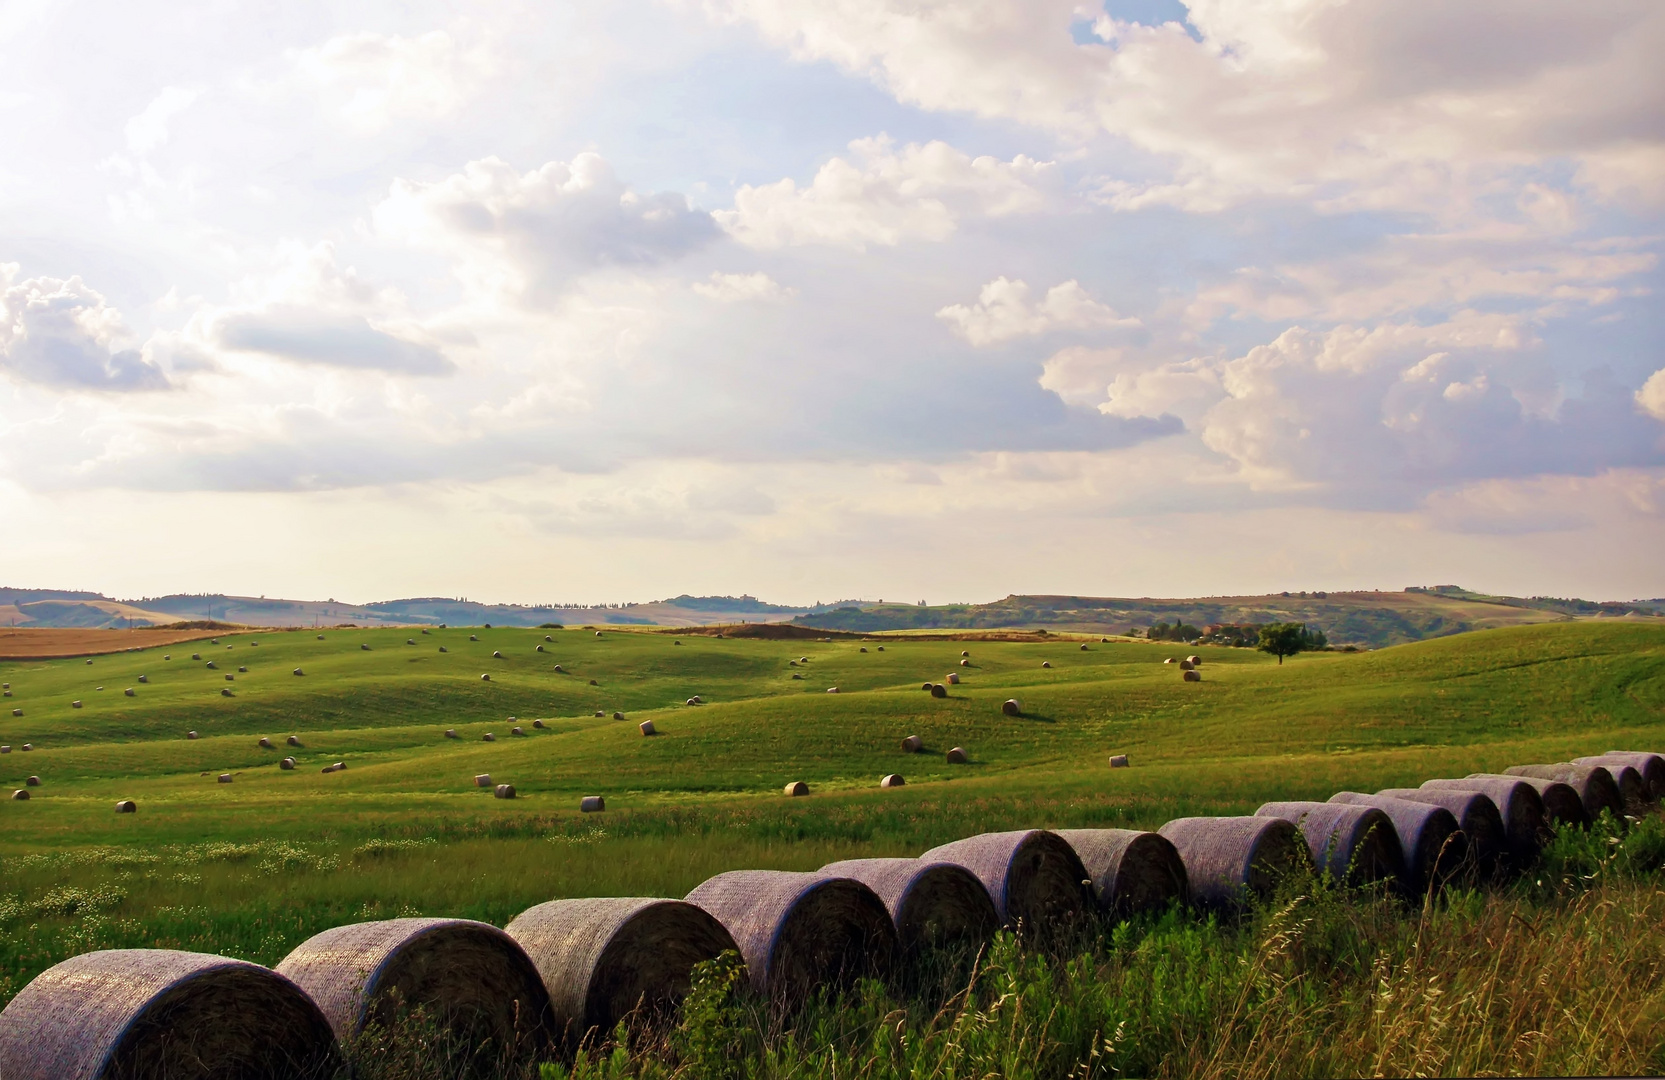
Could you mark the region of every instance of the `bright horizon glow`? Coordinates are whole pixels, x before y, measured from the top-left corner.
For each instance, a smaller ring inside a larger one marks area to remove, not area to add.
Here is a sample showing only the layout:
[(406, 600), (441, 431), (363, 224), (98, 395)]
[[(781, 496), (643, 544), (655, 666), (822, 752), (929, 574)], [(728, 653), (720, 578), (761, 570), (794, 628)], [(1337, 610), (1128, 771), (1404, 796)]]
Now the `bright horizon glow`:
[(969, 6), (894, 0), (671, 0), (493, 9), (452, 3), (239, 6), (19, 2), (0, 19), (0, 586), (91, 589), (123, 598), (181, 592), (366, 600), (456, 594), (491, 603), (599, 603), (740, 592), (785, 605), (856, 596), (982, 602), (1014, 593), (1189, 597), (1457, 583), (1485, 592), (1624, 600), (1665, 596), (1665, 316), (1657, 298), (1665, 220), (1665, 8), (1655, 2), (1199, 0), (988, 0)]

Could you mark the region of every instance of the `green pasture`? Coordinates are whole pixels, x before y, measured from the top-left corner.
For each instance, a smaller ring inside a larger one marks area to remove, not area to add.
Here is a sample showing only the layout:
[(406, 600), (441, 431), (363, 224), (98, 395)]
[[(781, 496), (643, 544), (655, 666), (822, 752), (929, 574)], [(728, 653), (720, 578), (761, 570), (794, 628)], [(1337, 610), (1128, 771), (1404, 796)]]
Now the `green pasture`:
[[(683, 894), (713, 872), (742, 867), (812, 868), (851, 854), (906, 854), (977, 831), (1020, 826), (1154, 825), (1183, 814), (1248, 812), (1267, 798), (1315, 798), (1617, 748), (1665, 747), (1665, 631), (1615, 620), (1489, 630), (1363, 654), (1303, 654), (1280, 665), (1261, 653), (1090, 638), (1039, 643), (968, 640), (769, 641), (630, 631), (491, 629), (273, 631), (78, 660), (0, 662), (12, 692), (0, 714), (0, 792), (40, 776), (30, 800), (0, 802), (0, 1002), (47, 964), (90, 947), (145, 944), (205, 949), (272, 963), (307, 935), (339, 922), (407, 913), (466, 915), (501, 923), (532, 903), (567, 895)], [(1186, 684), (1164, 658), (1202, 654), (1203, 682)], [(472, 783), (477, 772), (516, 786), (519, 798), (499, 801)], [(953, 670), (964, 679), (942, 700), (920, 690)], [(580, 815), (580, 796), (605, 795), (605, 813)], [(780, 788), (793, 779), (809, 783), (812, 796), (788, 800)], [(969, 765), (947, 766), (942, 753), (956, 744), (970, 752)], [(879, 777), (898, 771), (909, 784), (880, 791)], [(908, 734), (924, 738), (927, 753), (900, 751)], [(1134, 768), (1110, 770), (1111, 753), (1130, 754)], [(136, 815), (113, 814), (117, 799), (137, 800)], [(1000, 703), (1020, 698), (1023, 715), (1003, 716)], [(661, 734), (644, 739), (635, 725), (650, 718)]]

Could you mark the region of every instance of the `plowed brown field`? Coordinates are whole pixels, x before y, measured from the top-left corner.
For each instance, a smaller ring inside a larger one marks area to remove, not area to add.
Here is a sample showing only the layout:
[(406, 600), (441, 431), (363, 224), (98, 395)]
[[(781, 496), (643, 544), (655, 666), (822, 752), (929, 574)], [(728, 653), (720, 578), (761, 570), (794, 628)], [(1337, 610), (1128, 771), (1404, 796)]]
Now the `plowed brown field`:
[(74, 628), (0, 628), (0, 659), (56, 659), (114, 653), (137, 647), (153, 647), (219, 636), (226, 631), (149, 629), (117, 630)]

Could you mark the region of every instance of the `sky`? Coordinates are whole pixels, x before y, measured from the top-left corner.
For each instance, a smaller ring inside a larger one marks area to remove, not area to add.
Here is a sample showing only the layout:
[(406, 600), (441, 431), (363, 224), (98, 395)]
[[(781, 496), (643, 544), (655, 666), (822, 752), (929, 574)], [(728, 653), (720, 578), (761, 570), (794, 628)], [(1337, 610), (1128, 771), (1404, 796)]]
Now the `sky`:
[(143, 595), (202, 592), (365, 600), (430, 594), (509, 602), (600, 602), (741, 591), (786, 604), (848, 598), (976, 602), (1015, 593), (1178, 596), (1447, 584), (1525, 595), (1665, 597), (1665, 78), (1665, 5), (1649, 0), (670, 0), (613, 3), (7, 0), (0, 8), (0, 584)]

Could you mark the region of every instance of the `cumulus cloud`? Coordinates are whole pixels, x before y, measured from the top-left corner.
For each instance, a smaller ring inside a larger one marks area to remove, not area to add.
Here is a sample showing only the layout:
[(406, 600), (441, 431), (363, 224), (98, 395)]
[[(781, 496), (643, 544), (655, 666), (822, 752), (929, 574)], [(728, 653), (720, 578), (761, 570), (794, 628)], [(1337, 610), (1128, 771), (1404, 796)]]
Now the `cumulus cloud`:
[(762, 186), (744, 185), (736, 192), (734, 208), (713, 215), (732, 236), (752, 248), (776, 248), (806, 244), (822, 244), (862, 250), (870, 245), (893, 246), (909, 240), (941, 241), (954, 233), (962, 217), (974, 216), (998, 217), (1037, 211), (1046, 203), (1043, 181), (1052, 165), (1020, 155), (1007, 163), (986, 155), (974, 158), (940, 141), (896, 147), (887, 136), (852, 141), (850, 159), (836, 157), (824, 164), (809, 185), (801, 188), (790, 178)]
[(696, 294), (721, 303), (731, 303), (747, 301), (772, 301), (790, 297), (796, 294), (796, 289), (784, 287), (763, 272), (756, 272), (748, 274), (713, 272), (707, 281), (694, 283), (691, 287)]
[(956, 334), (975, 346), (998, 344), (1018, 337), (1038, 335), (1063, 330), (1135, 329), (1143, 325), (1137, 317), (1121, 317), (1110, 307), (1094, 300), (1075, 279), (1052, 286), (1038, 303), (1030, 300), (1031, 289), (1026, 282), (999, 277), (983, 286), (976, 305), (949, 305), (936, 313)]
[(1093, 26), (1097, 40), (1077, 44), (1069, 30), (1081, 7), (1073, 0), (985, 0), (972, 4), (920, 4), (905, 0), (707, 0), (706, 9), (719, 19), (748, 23), (799, 59), (828, 61), (876, 82), (902, 101), (930, 109), (1017, 120), (1081, 137), (1109, 133), (1173, 163), (1166, 177), (1111, 179), (1101, 190), (1108, 203), (1129, 210), (1164, 203), (1208, 213), (1252, 194), (1303, 195), (1343, 206), (1439, 207), (1478, 170), (1505, 171), (1528, 159), (1561, 156), (1588, 163), (1586, 179), (1597, 191), (1635, 185), (1652, 198), (1665, 191), (1665, 174), (1634, 167), (1665, 144), (1656, 122), (1665, 97), (1654, 63), (1665, 42), (1665, 9), (1644, 0), (1603, 0), (1572, 6), (1552, 0), (1489, 0), (1455, 6), (1438, 0), (1187, 0), (1187, 24), (1144, 25), (1101, 15)]
[(378, 234), (456, 257), (465, 280), (483, 291), (517, 293), (561, 288), (579, 273), (608, 266), (647, 267), (692, 252), (721, 235), (710, 215), (692, 207), (685, 196), (673, 193), (639, 194), (622, 183), (602, 156), (588, 151), (567, 162), (552, 161), (524, 175), (496, 157), (469, 162), (462, 171), (435, 183), (399, 179), (373, 212)]
[(0, 370), (23, 381), (65, 388), (116, 391), (163, 390), (172, 385), (160, 366), (134, 347), (119, 312), (78, 277), (63, 279), (44, 277), (20, 279), (21, 266), (0, 263)]
[(1659, 420), (1665, 421), (1665, 367), (1654, 372), (1635, 395), (1636, 402), (1645, 412)]
[(367, 33), (340, 35), (313, 47), (289, 52), (290, 72), (274, 89), (295, 88), (313, 94), (325, 109), (353, 128), (368, 131), (380, 130), (395, 121), (408, 118), (434, 120), (449, 116), (469, 97), (491, 68), (491, 57), (481, 49), (464, 47), (445, 31), (434, 31), (413, 37)]
[(171, 86), (161, 91), (142, 112), (128, 121), (123, 129), (127, 147), (136, 154), (145, 155), (168, 141), (171, 120), (191, 105), (200, 95), (200, 89)]

